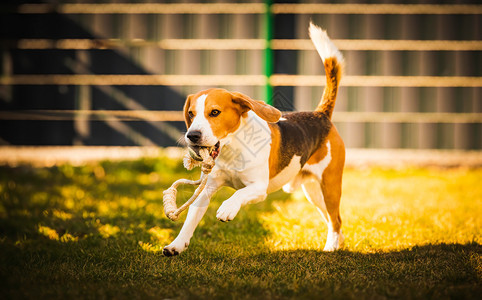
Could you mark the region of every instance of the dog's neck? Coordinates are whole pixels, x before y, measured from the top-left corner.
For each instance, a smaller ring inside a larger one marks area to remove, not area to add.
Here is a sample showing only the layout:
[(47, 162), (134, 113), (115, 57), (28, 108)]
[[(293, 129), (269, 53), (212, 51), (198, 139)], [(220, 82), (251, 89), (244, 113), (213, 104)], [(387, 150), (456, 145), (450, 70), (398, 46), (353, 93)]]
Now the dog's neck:
[(266, 121), (262, 119), (250, 110), (245, 117), (241, 117), (240, 124), (237, 130), (230, 134), (225, 138), (221, 140), (221, 149), (220, 154), (215, 163), (220, 166), (220, 168), (240, 171), (257, 165), (269, 159), (269, 155), (271, 139), (271, 132)]

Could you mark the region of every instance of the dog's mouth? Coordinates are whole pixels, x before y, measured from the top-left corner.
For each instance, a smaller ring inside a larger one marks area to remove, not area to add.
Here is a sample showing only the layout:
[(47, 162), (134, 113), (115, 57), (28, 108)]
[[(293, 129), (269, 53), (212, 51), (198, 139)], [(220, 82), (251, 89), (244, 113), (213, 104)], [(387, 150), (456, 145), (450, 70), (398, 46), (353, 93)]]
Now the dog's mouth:
[(220, 143), (219, 141), (213, 146), (206, 146), (190, 145), (189, 147), (189, 151), (192, 158), (199, 161), (202, 161), (202, 158), (199, 152), (202, 149), (208, 149), (209, 153), (210, 156), (214, 159), (216, 159), (220, 152)]

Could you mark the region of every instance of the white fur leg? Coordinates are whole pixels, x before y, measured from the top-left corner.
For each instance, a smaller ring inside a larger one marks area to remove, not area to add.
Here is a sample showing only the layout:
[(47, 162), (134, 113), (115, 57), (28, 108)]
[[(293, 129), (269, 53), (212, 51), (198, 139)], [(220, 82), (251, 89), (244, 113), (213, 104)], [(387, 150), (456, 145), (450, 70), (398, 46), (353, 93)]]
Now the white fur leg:
[(315, 205), (325, 221), (328, 227), (327, 240), (323, 251), (334, 251), (338, 249), (342, 246), (344, 241), (344, 237), (341, 231), (338, 233), (334, 231), (331, 223), (331, 219), (326, 207), (320, 185), (319, 181), (317, 181), (316, 177), (313, 176), (305, 179), (302, 184), (302, 188), (309, 202)]
[(235, 199), (229, 199), (225, 201), (224, 201), (218, 210), (216, 216), (218, 220), (225, 222), (233, 220), (239, 211), (241, 207), (241, 203)]
[(230, 198), (223, 202), (217, 212), (216, 216), (218, 220), (225, 222), (233, 220), (239, 211), (241, 207), (247, 204), (251, 203), (255, 203), (263, 200), (266, 198), (267, 194), (266, 195), (267, 184), (252, 184), (236, 191)]
[(170, 244), (164, 247), (163, 252), (164, 256), (174, 256), (179, 254), (185, 250), (188, 246), (191, 238), (197, 226), (204, 215), (207, 209), (210, 202), (210, 198), (218, 188), (215, 186), (213, 186), (213, 182), (208, 179), (206, 186), (197, 199), (189, 208), (187, 216), (182, 228), (179, 234), (174, 241)]
[(183, 252), (189, 246), (190, 240), (193, 234), (195, 229), (199, 223), (206, 211), (209, 206), (196, 207), (195, 205), (193, 208), (194, 203), (189, 209), (187, 217), (185, 222), (179, 234), (174, 241), (170, 244), (164, 247), (163, 252), (164, 256), (174, 256), (179, 254)]
[(331, 226), (330, 222), (330, 218), (325, 204), (320, 184), (316, 178), (312, 176), (313, 177), (305, 178), (302, 184), (302, 189), (308, 201), (316, 206), (317, 209), (320, 213), (327, 226)]
[(328, 234), (327, 236), (327, 240), (324, 248), (323, 251), (331, 252), (340, 249), (343, 245), (344, 241), (344, 237), (342, 232), (341, 229), (339, 233), (338, 233), (329, 228)]

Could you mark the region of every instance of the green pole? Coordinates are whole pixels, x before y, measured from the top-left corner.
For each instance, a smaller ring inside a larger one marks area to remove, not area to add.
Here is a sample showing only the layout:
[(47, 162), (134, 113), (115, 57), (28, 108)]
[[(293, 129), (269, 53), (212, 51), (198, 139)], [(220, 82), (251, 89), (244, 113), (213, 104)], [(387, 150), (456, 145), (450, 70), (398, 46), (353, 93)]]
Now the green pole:
[(273, 104), (273, 88), (269, 82), (269, 80), (273, 72), (273, 55), (271, 47), (271, 42), (273, 35), (273, 26), (274, 20), (273, 15), (271, 12), (271, 7), (273, 0), (265, 0), (266, 7), (266, 11), (264, 16), (265, 20), (265, 34), (266, 46), (264, 52), (264, 73), (267, 79), (265, 86), (265, 102), (271, 105)]

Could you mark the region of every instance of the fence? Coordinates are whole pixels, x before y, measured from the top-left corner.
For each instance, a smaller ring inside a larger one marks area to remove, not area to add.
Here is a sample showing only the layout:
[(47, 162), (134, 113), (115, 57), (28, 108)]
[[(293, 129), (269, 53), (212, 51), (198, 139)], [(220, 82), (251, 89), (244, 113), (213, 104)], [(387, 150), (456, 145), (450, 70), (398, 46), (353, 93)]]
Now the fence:
[[(310, 19), (325, 28), (346, 57), (346, 69), (334, 117), (336, 124), (349, 148), (407, 148), (482, 149), (481, 51), (480, 26), (481, 5), (321, 4), (305, 3), (291, 4), (271, 3), (141, 4), (29, 4), (4, 6), (2, 10), (2, 76), (0, 80), (0, 124), (4, 124), (0, 137), (6, 143), (22, 144), (43, 143), (48, 135), (73, 137), (68, 139), (59, 138), (49, 143), (173, 145), (184, 129), (180, 111), (185, 95), (214, 85), (243, 92), (257, 98), (266, 100), (283, 110), (311, 110), (319, 100), (324, 82), (322, 65), (307, 36), (307, 27)], [(20, 22), (37, 22), (38, 28), (20, 23), (20, 31), (13, 28)], [(46, 104), (45, 96), (54, 98), (55, 102)], [(58, 129), (60, 124), (67, 125), (67, 129)], [(38, 137), (29, 139), (29, 132)], [(15, 137), (20, 132), (24, 138)]]

